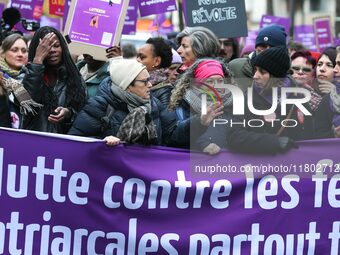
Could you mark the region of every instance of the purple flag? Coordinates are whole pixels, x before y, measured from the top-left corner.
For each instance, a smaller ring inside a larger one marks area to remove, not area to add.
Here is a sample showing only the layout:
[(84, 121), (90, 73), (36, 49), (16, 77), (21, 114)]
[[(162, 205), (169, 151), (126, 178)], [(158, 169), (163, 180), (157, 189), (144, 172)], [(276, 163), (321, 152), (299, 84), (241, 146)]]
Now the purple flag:
[(175, 0), (142, 0), (138, 1), (139, 4), (139, 8), (141, 17), (147, 16), (153, 14), (158, 14), (172, 11), (176, 11), (177, 9)]
[(284, 27), (287, 34), (288, 35), (290, 31), (290, 25), (291, 23), (289, 18), (283, 17), (274, 16), (268, 15), (263, 15), (260, 22), (260, 28), (264, 27), (268, 25), (275, 24), (280, 25)]
[[(106, 146), (103, 141), (87, 139), (65, 136), (24, 131), (0, 129), (0, 252), (4, 254), (207, 254), (284, 254), (337, 254), (340, 237), (339, 195), (340, 167), (339, 157), (340, 139), (320, 140), (300, 142), (300, 148), (275, 156), (237, 154), (224, 151), (215, 157), (179, 149), (122, 145), (111, 147)], [(192, 157), (200, 162), (190, 171), (193, 162)], [(262, 173), (254, 178), (251, 174), (258, 171)]]
[(134, 34), (136, 33), (137, 17), (138, 17), (137, 8), (138, 8), (136, 0), (130, 0), (129, 2), (129, 6), (128, 6), (124, 24), (122, 34)]
[(336, 47), (340, 45), (340, 38), (339, 37), (335, 37), (334, 39), (333, 37), (333, 45)]
[(317, 51), (315, 36), (314, 29), (312, 25), (298, 25), (294, 27), (294, 40), (301, 43), (307, 48), (311, 51)]
[(323, 52), (324, 49), (328, 47), (333, 46), (333, 36), (331, 30), (330, 20), (329, 16), (324, 18), (315, 18), (313, 21), (317, 47), (319, 52)]

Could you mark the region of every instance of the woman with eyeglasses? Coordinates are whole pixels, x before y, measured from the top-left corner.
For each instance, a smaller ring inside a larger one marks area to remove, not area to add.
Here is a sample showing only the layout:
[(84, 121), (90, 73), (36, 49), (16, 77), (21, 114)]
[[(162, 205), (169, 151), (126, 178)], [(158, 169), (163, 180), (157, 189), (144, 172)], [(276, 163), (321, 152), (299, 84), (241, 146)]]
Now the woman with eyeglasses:
[(118, 144), (122, 141), (129, 143), (136, 143), (146, 145), (154, 144), (157, 145), (169, 145), (174, 146), (185, 137), (189, 136), (190, 125), (199, 126), (205, 125), (211, 118), (211, 113), (204, 116), (200, 116), (191, 122), (183, 123), (177, 123), (175, 113), (169, 111), (162, 105), (158, 99), (154, 98), (151, 94), (152, 85), (150, 81), (150, 76), (145, 66), (134, 59), (124, 59), (121, 57), (111, 58), (109, 69), (110, 76), (101, 82), (96, 96), (90, 99), (83, 109), (78, 115), (73, 125), (68, 134), (74, 135), (95, 137), (104, 139), (107, 145), (113, 146)]
[(316, 110), (322, 99), (321, 95), (315, 91), (313, 85), (315, 85), (315, 72), (316, 60), (312, 56), (310, 51), (297, 51), (291, 55), (291, 63), (292, 77), (294, 78), (298, 85), (310, 91), (311, 95), (311, 100), (309, 101), (309, 105), (312, 111)]

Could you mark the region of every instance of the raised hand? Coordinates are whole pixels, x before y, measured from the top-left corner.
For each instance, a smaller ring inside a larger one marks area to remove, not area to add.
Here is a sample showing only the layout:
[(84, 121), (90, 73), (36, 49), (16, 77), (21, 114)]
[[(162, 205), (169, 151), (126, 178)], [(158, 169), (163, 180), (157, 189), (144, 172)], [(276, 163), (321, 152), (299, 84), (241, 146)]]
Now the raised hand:
[(201, 115), (201, 124), (205, 126), (209, 126), (212, 121), (217, 117), (223, 114), (225, 112), (221, 111), (223, 110), (223, 105), (221, 106), (215, 104), (208, 107), (207, 112), (207, 114), (203, 115)]
[(42, 64), (43, 62), (50, 52), (52, 48), (58, 41), (57, 37), (53, 32), (49, 32), (51, 33), (46, 34), (43, 39), (40, 40), (38, 47), (37, 47), (35, 56), (33, 60), (33, 63), (38, 64)]

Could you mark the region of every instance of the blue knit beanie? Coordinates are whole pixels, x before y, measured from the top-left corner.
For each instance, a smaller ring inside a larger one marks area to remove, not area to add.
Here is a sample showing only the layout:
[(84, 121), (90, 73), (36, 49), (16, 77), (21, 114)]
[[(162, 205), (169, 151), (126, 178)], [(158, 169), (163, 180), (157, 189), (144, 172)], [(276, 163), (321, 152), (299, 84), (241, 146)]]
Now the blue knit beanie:
[(255, 48), (260, 45), (268, 45), (272, 47), (279, 46), (286, 46), (286, 37), (287, 35), (284, 28), (282, 26), (276, 25), (270, 25), (265, 27), (260, 30), (258, 35), (256, 38)]

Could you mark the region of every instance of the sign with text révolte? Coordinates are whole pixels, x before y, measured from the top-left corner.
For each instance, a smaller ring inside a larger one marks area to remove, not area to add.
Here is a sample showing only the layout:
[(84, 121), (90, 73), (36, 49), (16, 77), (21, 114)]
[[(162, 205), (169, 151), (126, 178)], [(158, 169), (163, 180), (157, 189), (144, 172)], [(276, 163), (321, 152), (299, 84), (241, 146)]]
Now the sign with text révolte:
[(219, 38), (247, 36), (247, 20), (244, 0), (221, 0), (217, 1), (203, 0), (186, 0), (184, 4), (186, 13), (186, 22), (187, 26), (201, 26), (206, 27), (213, 31)]

